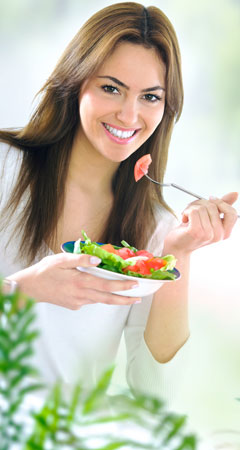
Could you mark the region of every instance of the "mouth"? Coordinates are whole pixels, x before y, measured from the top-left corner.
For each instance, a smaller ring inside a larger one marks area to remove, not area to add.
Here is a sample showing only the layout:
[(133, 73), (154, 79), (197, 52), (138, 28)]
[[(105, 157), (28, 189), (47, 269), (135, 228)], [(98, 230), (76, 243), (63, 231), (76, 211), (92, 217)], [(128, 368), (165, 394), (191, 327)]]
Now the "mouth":
[(104, 127), (110, 135), (114, 138), (116, 138), (123, 141), (128, 141), (136, 135), (139, 130), (139, 129), (122, 129), (114, 127), (106, 123), (102, 123)]

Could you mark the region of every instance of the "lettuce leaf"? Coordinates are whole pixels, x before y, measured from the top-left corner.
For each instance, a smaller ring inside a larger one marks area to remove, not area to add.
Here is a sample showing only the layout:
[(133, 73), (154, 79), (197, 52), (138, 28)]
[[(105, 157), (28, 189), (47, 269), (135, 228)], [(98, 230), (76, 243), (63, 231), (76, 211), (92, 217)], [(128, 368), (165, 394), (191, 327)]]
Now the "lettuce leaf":
[(164, 271), (173, 270), (176, 264), (176, 260), (177, 261), (175, 257), (174, 256), (169, 254), (170, 255), (166, 255), (160, 258), (164, 260), (168, 263), (160, 269), (158, 270)]
[(113, 253), (111, 253), (101, 248), (101, 246), (94, 244), (96, 243), (92, 243), (90, 244), (85, 246), (81, 248), (81, 252), (99, 257), (102, 261), (100, 265), (98, 266), (104, 265), (113, 266), (114, 268), (121, 269), (128, 266), (130, 262), (127, 262), (119, 256)]
[(130, 263), (126, 261), (118, 255), (109, 252), (103, 249), (101, 245), (95, 242), (91, 242), (90, 238), (86, 234), (86, 233), (82, 231), (83, 236), (86, 242), (82, 242), (81, 239), (75, 242), (74, 249), (74, 253), (83, 253), (96, 256), (100, 258), (101, 262), (98, 267), (113, 271), (122, 273), (121, 269), (126, 267), (130, 265)]

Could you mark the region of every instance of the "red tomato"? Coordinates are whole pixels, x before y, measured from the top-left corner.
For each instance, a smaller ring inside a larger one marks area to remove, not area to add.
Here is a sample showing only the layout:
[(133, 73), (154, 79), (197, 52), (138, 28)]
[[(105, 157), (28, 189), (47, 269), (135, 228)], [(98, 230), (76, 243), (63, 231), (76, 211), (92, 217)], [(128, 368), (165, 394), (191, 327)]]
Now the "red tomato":
[(137, 161), (134, 168), (134, 177), (136, 182), (140, 180), (144, 175), (145, 174), (147, 174), (150, 163), (151, 165), (152, 159), (150, 154), (146, 154)]
[(160, 269), (166, 265), (167, 263), (166, 261), (159, 257), (156, 257), (145, 261), (146, 264), (149, 269), (159, 270)]
[(145, 256), (149, 258), (153, 258), (153, 254), (149, 252), (146, 250), (137, 250), (139, 251), (135, 252), (134, 256)]
[(147, 262), (143, 260), (138, 260), (135, 265), (130, 265), (123, 269), (124, 272), (131, 271), (142, 274), (143, 275), (147, 275), (151, 274), (151, 272), (147, 265), (145, 263)]
[(117, 250), (117, 254), (122, 258), (125, 259), (135, 256), (135, 255), (134, 251), (128, 248), (124, 247), (122, 248), (121, 248)]
[(115, 249), (112, 244), (105, 244), (101, 246), (101, 248), (111, 253), (118, 254), (118, 250)]

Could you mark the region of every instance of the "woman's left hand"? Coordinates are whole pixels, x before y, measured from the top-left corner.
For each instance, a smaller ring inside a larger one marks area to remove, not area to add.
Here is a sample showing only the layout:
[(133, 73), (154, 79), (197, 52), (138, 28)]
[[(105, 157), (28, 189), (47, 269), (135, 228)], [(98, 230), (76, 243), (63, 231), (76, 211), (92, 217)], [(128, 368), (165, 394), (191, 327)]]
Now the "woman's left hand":
[(229, 237), (237, 220), (237, 213), (233, 206), (238, 197), (238, 192), (231, 192), (219, 199), (215, 198), (211, 198), (208, 200), (198, 200), (190, 203), (182, 213), (182, 220), (181, 224), (170, 232), (166, 237), (164, 247), (164, 252), (186, 253), (190, 253), (198, 248), (220, 241)]

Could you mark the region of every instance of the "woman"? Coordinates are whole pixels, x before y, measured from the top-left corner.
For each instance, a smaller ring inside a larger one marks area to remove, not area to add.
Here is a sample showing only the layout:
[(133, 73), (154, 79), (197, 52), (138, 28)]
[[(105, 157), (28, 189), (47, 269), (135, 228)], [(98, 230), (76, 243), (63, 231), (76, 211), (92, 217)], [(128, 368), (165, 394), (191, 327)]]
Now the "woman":
[[(191, 253), (198, 248), (229, 236), (237, 217), (232, 205), (238, 197), (236, 193), (229, 193), (221, 199), (199, 200), (186, 206), (180, 225), (164, 201), (161, 191), (145, 179), (136, 184), (133, 177), (133, 169), (136, 161), (146, 153), (150, 153), (153, 161), (151, 168), (153, 177), (162, 182), (166, 168), (168, 148), (174, 123), (179, 119), (182, 110), (183, 94), (179, 46), (173, 27), (164, 14), (156, 7), (145, 8), (138, 3), (126, 2), (112, 5), (98, 12), (88, 20), (71, 42), (41, 91), (42, 99), (28, 124), (21, 130), (1, 131), (3, 168), (2, 176), (1, 273), (9, 280), (17, 283), (21, 292), (36, 299), (38, 320), (41, 336), (36, 349), (36, 360), (47, 382), (53, 382), (59, 377), (68, 385), (81, 377), (87, 387), (94, 384), (100, 373), (114, 360), (124, 330), (127, 348), (127, 379), (130, 387), (166, 394), (165, 380), (171, 372), (175, 377), (180, 367), (184, 367), (184, 346), (189, 336), (187, 301), (189, 262)], [(129, 298), (111, 292), (130, 288), (137, 284), (130, 281), (107, 281), (76, 270), (77, 266), (97, 266), (101, 260), (85, 255), (61, 254), (60, 249), (61, 243), (79, 238), (83, 228), (93, 240), (118, 244), (124, 239), (138, 248), (147, 248), (155, 254), (174, 254), (178, 261), (177, 266), (182, 275), (178, 282), (165, 285), (151, 298)]]

